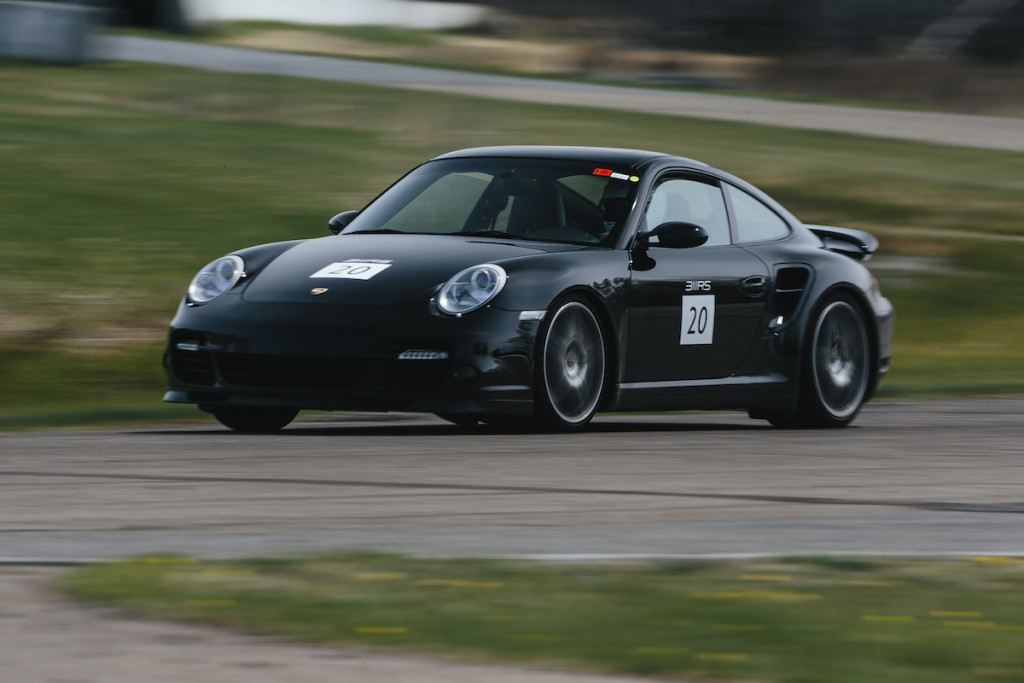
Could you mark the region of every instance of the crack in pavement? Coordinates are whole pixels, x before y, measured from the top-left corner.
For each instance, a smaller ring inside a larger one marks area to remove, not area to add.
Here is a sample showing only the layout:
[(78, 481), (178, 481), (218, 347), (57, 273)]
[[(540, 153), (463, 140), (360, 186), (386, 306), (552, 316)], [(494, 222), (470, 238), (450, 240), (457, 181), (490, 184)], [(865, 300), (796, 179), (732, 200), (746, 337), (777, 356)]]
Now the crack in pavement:
[(202, 484), (253, 484), (375, 488), (530, 494), (595, 495), (651, 497), (783, 503), (806, 505), (866, 506), (891, 507), (936, 511), (992, 513), (1024, 513), (1024, 502), (1012, 503), (984, 503), (889, 499), (866, 499), (758, 494), (679, 492), (626, 489), (596, 489), (557, 487), (509, 486), (470, 484), (285, 478), (200, 476), (62, 472), (0, 470), (0, 477), (72, 478)]

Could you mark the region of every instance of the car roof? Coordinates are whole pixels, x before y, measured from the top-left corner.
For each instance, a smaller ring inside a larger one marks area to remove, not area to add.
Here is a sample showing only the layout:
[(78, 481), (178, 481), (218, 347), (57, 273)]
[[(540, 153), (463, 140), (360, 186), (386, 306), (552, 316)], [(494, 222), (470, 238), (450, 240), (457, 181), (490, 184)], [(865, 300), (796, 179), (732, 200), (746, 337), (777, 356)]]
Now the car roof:
[(630, 149), (577, 146), (555, 146), (523, 145), (521, 146), (496, 146), (471, 148), (454, 151), (435, 157), (439, 159), (477, 157), (505, 157), (559, 159), (568, 159), (599, 163), (622, 165), (633, 167), (639, 167), (653, 161), (673, 161), (681, 165), (703, 168), (709, 168), (708, 164), (695, 160), (651, 151)]

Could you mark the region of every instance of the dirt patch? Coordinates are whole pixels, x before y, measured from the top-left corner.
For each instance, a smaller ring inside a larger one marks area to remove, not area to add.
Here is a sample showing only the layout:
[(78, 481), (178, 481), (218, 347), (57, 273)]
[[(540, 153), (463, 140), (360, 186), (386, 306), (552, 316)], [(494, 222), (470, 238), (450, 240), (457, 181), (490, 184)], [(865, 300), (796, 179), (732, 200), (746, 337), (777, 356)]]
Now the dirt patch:
[(271, 29), (223, 38), (217, 42), (239, 47), (373, 59), (407, 61), (453, 67), (469, 65), (479, 68), (537, 75), (572, 75), (585, 77), (630, 79), (657, 76), (696, 79), (710, 85), (736, 85), (746, 81), (767, 65), (767, 60), (760, 58), (666, 50), (624, 48), (602, 40), (529, 40), (479, 36), (441, 35), (429, 44), (407, 45), (355, 39), (320, 33), (313, 29)]
[(479, 37), (441, 36), (431, 45), (404, 45), (358, 40), (319, 33), (314, 30), (291, 30), (282, 29), (255, 32), (218, 41), (229, 45), (279, 51), (309, 53), (370, 59), (408, 61), (449, 65), (472, 64), (478, 68), (488, 68), (535, 74), (562, 74), (579, 72), (586, 61), (587, 46), (572, 44), (558, 44)]

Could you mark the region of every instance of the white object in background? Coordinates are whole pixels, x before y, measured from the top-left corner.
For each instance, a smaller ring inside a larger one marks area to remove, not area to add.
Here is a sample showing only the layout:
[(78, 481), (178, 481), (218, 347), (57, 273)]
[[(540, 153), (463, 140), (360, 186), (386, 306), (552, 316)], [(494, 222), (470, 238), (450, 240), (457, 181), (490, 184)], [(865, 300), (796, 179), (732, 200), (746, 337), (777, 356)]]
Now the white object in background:
[(182, 0), (183, 7), (190, 23), (202, 23), (222, 21), (275, 21), (302, 24), (341, 25), (382, 25), (421, 29), (457, 28), (481, 22), (488, 14), (488, 10), (480, 6), (420, 1), (396, 0), (287, 0)]

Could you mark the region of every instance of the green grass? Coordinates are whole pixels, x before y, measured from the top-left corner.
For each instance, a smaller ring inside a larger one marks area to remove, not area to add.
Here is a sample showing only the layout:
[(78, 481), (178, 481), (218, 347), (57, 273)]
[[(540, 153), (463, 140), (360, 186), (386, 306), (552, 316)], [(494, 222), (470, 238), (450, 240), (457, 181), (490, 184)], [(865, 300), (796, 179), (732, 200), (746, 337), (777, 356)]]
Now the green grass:
[(436, 560), (380, 555), (352, 555), (286, 559), (202, 562), (179, 558), (139, 559), (83, 568), (63, 578), (62, 587), (77, 598), (118, 604), (151, 616), (211, 624), (273, 635), (286, 640), (448, 656), (479, 661), (510, 662), (668, 678), (819, 682), (1019, 680), (1024, 673), (1024, 561), (994, 557), (937, 561), (881, 561), (804, 558), (700, 563), (559, 565), (490, 560)]
[(1024, 351), (1018, 341), (1024, 329), (1018, 293), (1024, 257), (1020, 242), (962, 239), (961, 232), (1010, 237), (1024, 236), (1024, 155), (629, 113), (515, 103), (272, 77), (230, 75), (137, 64), (99, 64), (78, 68), (45, 67), (0, 61), (0, 316), (0, 428), (65, 423), (70, 415), (149, 414), (163, 391), (159, 361), (163, 335), (187, 283), (201, 265), (240, 246), (327, 234), (325, 221), (339, 210), (361, 207), (399, 175), (430, 156), (460, 147), (491, 144), (592, 144), (655, 149), (694, 157), (731, 171), (763, 187), (807, 221), (869, 229), (882, 239), (881, 256), (928, 256), (942, 260), (943, 268), (922, 274), (878, 271), (882, 286), (897, 308), (896, 356), (883, 396), (1020, 392), (1024, 384)]

